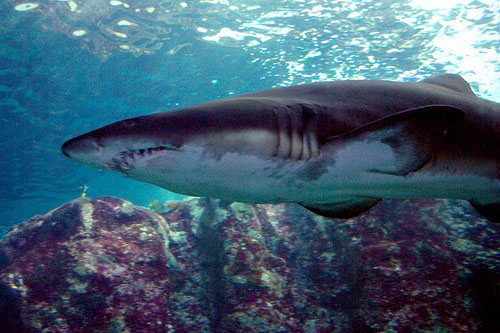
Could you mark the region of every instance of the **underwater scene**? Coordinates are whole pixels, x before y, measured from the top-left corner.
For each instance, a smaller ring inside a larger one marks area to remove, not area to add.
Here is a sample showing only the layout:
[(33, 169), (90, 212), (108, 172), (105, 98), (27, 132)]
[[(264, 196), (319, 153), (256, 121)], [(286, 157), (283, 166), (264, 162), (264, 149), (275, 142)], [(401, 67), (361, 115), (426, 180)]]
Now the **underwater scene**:
[[(500, 332), (500, 180), (500, 104), (500, 67), (500, 2), (493, 0), (322, 1), (318, 0), (133, 0), (7, 0), (0, 2), (0, 151), (0, 332)], [(330, 185), (323, 182), (331, 173), (336, 180)], [(160, 142), (157, 133), (173, 136)]]

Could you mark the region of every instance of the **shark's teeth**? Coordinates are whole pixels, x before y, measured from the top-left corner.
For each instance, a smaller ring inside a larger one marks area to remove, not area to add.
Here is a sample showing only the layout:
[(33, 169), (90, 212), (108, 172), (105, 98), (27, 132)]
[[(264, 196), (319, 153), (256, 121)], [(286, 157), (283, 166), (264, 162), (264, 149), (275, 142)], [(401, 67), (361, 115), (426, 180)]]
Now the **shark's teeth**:
[(108, 162), (105, 165), (107, 169), (115, 170), (117, 171), (124, 172), (133, 168), (134, 164), (139, 160), (144, 157), (151, 156), (157, 152), (170, 150), (178, 150), (177, 148), (161, 146), (157, 147), (143, 149), (129, 150), (123, 151), (119, 153)]

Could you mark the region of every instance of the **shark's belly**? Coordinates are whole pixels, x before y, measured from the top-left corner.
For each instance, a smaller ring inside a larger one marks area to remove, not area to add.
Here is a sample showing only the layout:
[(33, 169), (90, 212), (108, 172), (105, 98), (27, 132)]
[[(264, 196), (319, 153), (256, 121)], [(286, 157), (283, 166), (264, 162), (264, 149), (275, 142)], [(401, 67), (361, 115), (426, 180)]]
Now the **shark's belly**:
[[(323, 171), (317, 166), (311, 165), (306, 162), (282, 163), (259, 162), (259, 167), (250, 167), (255, 161), (234, 167), (235, 171), (227, 170), (222, 174), (217, 183), (212, 184), (213, 190), (207, 195), (224, 199), (237, 201), (271, 203), (281, 202), (324, 203), (341, 202), (353, 197), (396, 198), (444, 198), (470, 200), (478, 200), (482, 202), (497, 202), (500, 197), (500, 180), (471, 173), (449, 173), (424, 170), (406, 175), (395, 175), (384, 173), (368, 171), (361, 168), (345, 168), (325, 167)], [(217, 184), (222, 186), (217, 189)]]
[[(318, 184), (322, 189), (324, 195), (313, 195), (309, 198), (314, 202), (314, 200), (321, 200), (326, 197), (332, 198), (359, 197), (392, 198), (444, 198), (470, 200), (479, 200), (483, 202), (496, 202), (500, 197), (500, 182), (496, 179), (470, 174), (461, 175), (453, 174), (418, 172), (403, 176), (399, 176), (384, 174), (367, 172), (363, 172), (352, 176), (348, 176), (344, 179), (334, 181), (330, 183), (326, 181), (322, 185)], [(327, 198), (324, 202), (328, 202)]]
[[(393, 162), (379, 150), (368, 162), (365, 155), (363, 159), (347, 158), (336, 154), (337, 160), (327, 158), (305, 161), (262, 158), (234, 153), (230, 153), (218, 158), (208, 158), (202, 154), (191, 153), (187, 159), (178, 159), (178, 172), (162, 168), (164, 164), (160, 159), (156, 165), (149, 164), (147, 172), (129, 173), (130, 177), (158, 185), (174, 192), (190, 195), (216, 198), (234, 201), (261, 203), (295, 202), (304, 203), (328, 203), (341, 202), (353, 197), (394, 198), (447, 198), (471, 200), (476, 199), (482, 202), (496, 202), (500, 196), (500, 184), (499, 180), (472, 173), (455, 172), (449, 173), (425, 169), (405, 175), (398, 175), (373, 170), (390, 170), (389, 166), (385, 167), (384, 162), (389, 165)], [(380, 161), (376, 160), (381, 155)]]

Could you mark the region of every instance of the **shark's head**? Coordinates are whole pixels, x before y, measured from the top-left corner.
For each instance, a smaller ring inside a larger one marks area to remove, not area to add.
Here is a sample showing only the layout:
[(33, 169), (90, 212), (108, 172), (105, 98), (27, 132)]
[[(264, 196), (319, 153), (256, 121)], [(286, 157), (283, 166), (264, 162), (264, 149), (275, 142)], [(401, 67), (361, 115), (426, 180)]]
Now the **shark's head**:
[[(279, 157), (295, 159), (306, 159), (318, 154), (316, 137), (313, 127), (302, 126), (302, 119), (295, 121), (290, 118), (280, 119), (280, 107), (262, 100), (231, 98), (197, 105), (187, 108), (153, 114), (122, 120), (68, 140), (62, 147), (63, 153), (70, 158), (97, 168), (119, 171), (133, 178), (155, 184), (180, 193), (204, 195), (213, 194), (218, 188), (199, 193), (200, 187), (213, 187), (223, 183), (232, 173), (234, 177), (251, 177), (252, 172), (258, 172), (263, 166), (260, 161), (272, 161)], [(241, 180), (231, 179), (228, 187)]]
[(138, 162), (145, 159), (150, 160), (158, 155), (175, 157), (187, 149), (199, 147), (203, 149), (206, 154), (219, 155), (232, 152), (273, 156), (273, 148), (277, 139), (273, 127), (273, 109), (267, 109), (264, 104), (246, 100), (236, 102), (224, 100), (216, 103), (206, 103), (183, 109), (158, 113), (122, 120), (97, 129), (69, 140), (63, 144), (62, 151), (68, 157), (97, 168), (116, 170), (124, 172), (138, 166)]
[(134, 167), (134, 161), (138, 160), (142, 156), (150, 155), (157, 151), (171, 149), (175, 148), (173, 141), (168, 138), (163, 136), (152, 128), (148, 121), (143, 117), (137, 117), (119, 121), (76, 137), (69, 140), (63, 144), (62, 149), (63, 153), (68, 157), (79, 162), (101, 169), (109, 169), (123, 172)]

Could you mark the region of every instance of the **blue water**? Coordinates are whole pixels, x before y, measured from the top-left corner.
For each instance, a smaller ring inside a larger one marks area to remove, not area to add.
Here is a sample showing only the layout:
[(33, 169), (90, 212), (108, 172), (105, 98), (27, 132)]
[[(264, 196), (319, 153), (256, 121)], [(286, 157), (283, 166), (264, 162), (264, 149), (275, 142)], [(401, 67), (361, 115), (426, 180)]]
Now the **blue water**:
[(84, 185), (88, 186), (87, 196), (115, 195), (145, 206), (153, 199), (165, 200), (177, 196), (152, 185), (140, 183), (113, 172), (96, 170), (64, 158), (59, 146), (70, 137), (123, 118), (170, 109), (235, 94), (278, 86), (333, 79), (380, 79), (413, 81), (436, 73), (449, 72), (463, 74), (479, 95), (500, 101), (499, 67), (500, 37), (500, 5), (493, 1), (359, 1), (187, 1), (158, 2), (152, 1), (114, 2), (91, 0), (34, 2), (29, 6), (18, 0), (8, 0), (0, 3), (0, 136), (0, 225), (4, 228), (38, 214), (43, 214), (67, 201), (80, 196)]

